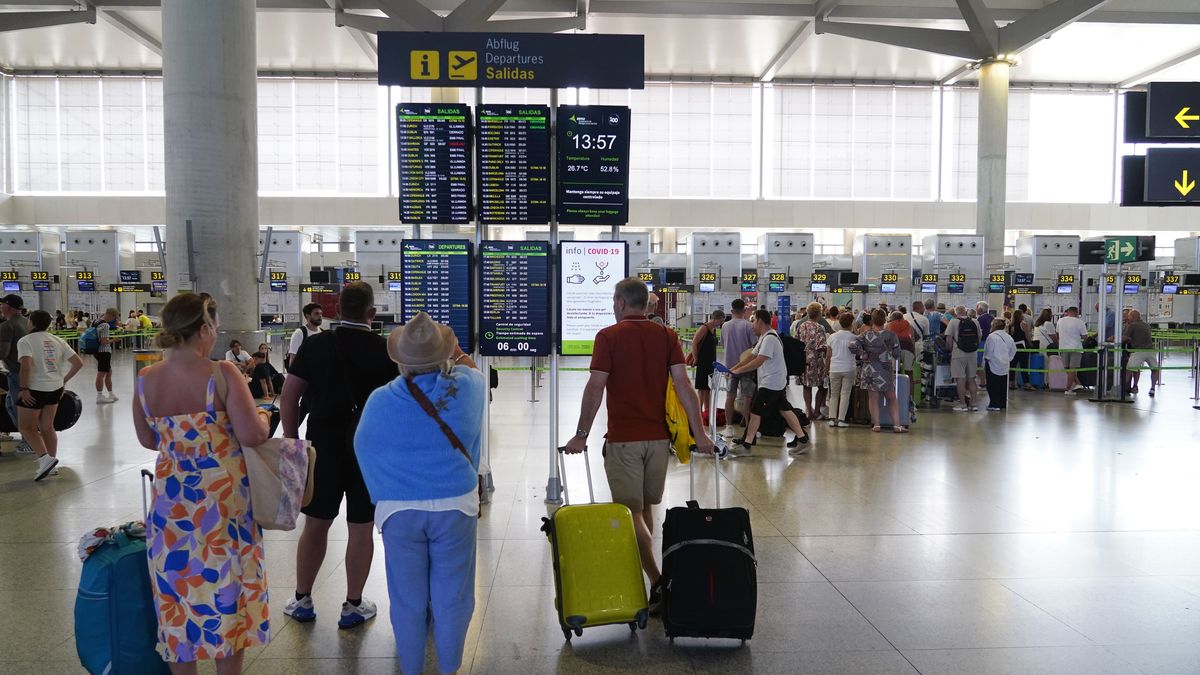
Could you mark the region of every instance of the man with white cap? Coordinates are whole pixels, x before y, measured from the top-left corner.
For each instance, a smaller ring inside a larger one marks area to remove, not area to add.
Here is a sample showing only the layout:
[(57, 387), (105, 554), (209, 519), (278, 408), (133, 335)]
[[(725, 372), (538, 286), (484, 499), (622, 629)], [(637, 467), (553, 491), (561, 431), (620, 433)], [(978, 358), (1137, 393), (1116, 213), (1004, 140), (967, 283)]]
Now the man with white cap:
[[(478, 473), (487, 382), (472, 360), (461, 349), (451, 328), (436, 323), (422, 311), (388, 336), (388, 355), (398, 365), (401, 376), (373, 393), (366, 404), (354, 439), (355, 452), (375, 506), (375, 525), (381, 532), (385, 550), (391, 624), (403, 673), (418, 673), (423, 671), (428, 634), (432, 634), (440, 672), (457, 672), (462, 664), (465, 641), (475, 605), (476, 532), (479, 513)], [(396, 420), (404, 420), (404, 442), (396, 442)]]

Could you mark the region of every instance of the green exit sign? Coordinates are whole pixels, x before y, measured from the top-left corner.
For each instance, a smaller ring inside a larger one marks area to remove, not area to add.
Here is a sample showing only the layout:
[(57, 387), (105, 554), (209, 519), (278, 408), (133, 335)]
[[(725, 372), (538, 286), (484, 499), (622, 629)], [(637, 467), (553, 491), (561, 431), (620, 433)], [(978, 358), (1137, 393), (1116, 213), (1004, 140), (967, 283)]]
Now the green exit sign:
[(1137, 260), (1138, 246), (1138, 242), (1137, 237), (1118, 237), (1105, 239), (1105, 262), (1111, 264), (1133, 262)]

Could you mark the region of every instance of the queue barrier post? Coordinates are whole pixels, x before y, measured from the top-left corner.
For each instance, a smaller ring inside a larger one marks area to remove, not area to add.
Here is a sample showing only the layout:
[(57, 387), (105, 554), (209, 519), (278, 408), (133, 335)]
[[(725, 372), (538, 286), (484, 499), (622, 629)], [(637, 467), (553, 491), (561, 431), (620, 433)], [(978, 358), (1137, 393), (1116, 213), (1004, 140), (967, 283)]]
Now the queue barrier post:
[(139, 375), (141, 370), (163, 360), (164, 354), (163, 350), (135, 349), (134, 352), (135, 378)]

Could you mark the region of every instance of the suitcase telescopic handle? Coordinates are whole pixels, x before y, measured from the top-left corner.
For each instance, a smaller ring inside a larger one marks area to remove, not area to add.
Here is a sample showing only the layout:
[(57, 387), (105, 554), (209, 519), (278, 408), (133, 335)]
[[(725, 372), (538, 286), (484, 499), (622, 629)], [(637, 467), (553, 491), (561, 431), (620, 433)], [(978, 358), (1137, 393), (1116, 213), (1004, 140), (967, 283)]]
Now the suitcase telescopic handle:
[(143, 513), (145, 520), (148, 523), (150, 519), (146, 486), (153, 483), (154, 477), (154, 473), (146, 469), (141, 469), (140, 474), (142, 483)]
[[(566, 448), (560, 446), (558, 450), (559, 474), (563, 489), (564, 505), (568, 505), (570, 502), (568, 493), (565, 466), (565, 462)], [(586, 447), (582, 455), (584, 460), (585, 470), (587, 480), (590, 504), (596, 504), (595, 500), (592, 475), (590, 469), (590, 462), (588, 459), (588, 453)]]
[[(710, 377), (710, 384), (709, 435), (714, 444), (714, 452), (713, 457), (714, 465), (714, 486), (715, 508), (720, 508), (720, 482), (721, 474), (719, 466), (721, 460), (717, 453), (717, 445), (720, 440), (716, 420), (716, 403), (719, 398), (719, 394), (722, 389), (728, 390), (728, 385), (730, 376), (728, 373), (714, 370)], [(695, 455), (689, 463), (689, 502), (695, 502), (695, 478), (694, 473)], [(731, 423), (732, 419), (726, 422)]]

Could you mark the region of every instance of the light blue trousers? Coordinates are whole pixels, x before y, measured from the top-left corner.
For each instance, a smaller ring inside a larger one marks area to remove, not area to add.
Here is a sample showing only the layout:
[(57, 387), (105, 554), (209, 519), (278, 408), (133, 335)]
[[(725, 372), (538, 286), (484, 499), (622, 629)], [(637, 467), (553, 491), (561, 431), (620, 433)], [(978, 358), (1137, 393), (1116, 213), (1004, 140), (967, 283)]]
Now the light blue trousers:
[(461, 667), (466, 636), (475, 605), (475, 584), (477, 519), (458, 512), (401, 511), (389, 517), (382, 530), (391, 609), (390, 616), (402, 671), (408, 675), (417, 675), (423, 671), (427, 636), (430, 622), (441, 672), (453, 672)]

